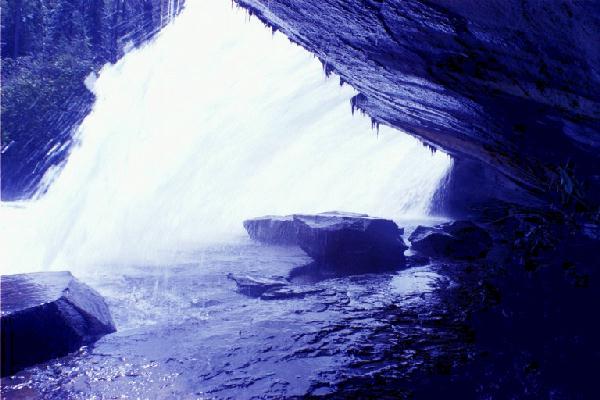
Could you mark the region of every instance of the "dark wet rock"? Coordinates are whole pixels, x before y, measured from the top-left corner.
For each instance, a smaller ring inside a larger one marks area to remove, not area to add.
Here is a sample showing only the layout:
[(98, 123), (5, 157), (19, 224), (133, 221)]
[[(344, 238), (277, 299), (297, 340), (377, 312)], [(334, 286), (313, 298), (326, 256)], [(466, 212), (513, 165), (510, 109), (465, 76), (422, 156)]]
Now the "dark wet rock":
[(227, 277), (235, 282), (240, 293), (251, 297), (259, 297), (264, 300), (297, 299), (302, 298), (308, 295), (324, 292), (325, 288), (318, 288), (310, 286), (295, 285), (283, 277), (276, 276), (270, 277), (265, 277), (246, 275), (239, 275), (230, 273)]
[(326, 289), (322, 288), (317, 288), (309, 286), (301, 286), (292, 285), (288, 286), (284, 286), (268, 290), (259, 297), (264, 300), (296, 299), (303, 298), (306, 296), (315, 294), (323, 292)]
[(329, 279), (333, 279), (346, 276), (368, 272), (369, 270), (363, 267), (359, 266), (359, 268), (350, 268), (351, 266), (336, 268), (335, 265), (313, 262), (308, 264), (293, 268), (288, 275), (290, 281), (297, 284), (312, 284)]
[(524, 189), (493, 168), (480, 162), (474, 160), (455, 158), (452, 167), (437, 190), (432, 200), (431, 210), (433, 214), (452, 216), (455, 219), (469, 219), (482, 217), (483, 209), (493, 204), (509, 203), (530, 206), (542, 206), (542, 202), (529, 192)]
[(283, 245), (296, 245), (298, 242), (298, 226), (294, 222), (294, 218), (291, 214), (290, 216), (266, 216), (243, 221), (243, 225), (251, 239), (268, 244)]
[(419, 254), (412, 254), (414, 255), (407, 256), (407, 265), (412, 267), (413, 266), (421, 266), (426, 265), (430, 263), (430, 258), (426, 256)]
[(339, 213), (325, 213), (314, 215), (295, 215), (294, 219), (299, 226), (298, 243), (301, 248), (318, 263), (329, 264), (337, 266), (374, 266), (388, 265), (392, 267), (398, 266), (404, 262), (404, 252), (407, 248), (401, 237), (403, 231), (391, 220), (370, 217), (363, 215)]
[[(534, 0), (490, 0), (483, 2), (439, 0), (396, 0), (384, 1), (336, 0), (309, 1), (305, 0), (235, 0), (275, 30), (279, 31), (321, 58), (326, 73), (334, 72), (360, 92), (352, 101), (352, 108), (364, 111), (377, 123), (392, 125), (421, 138), (426, 144), (443, 149), (461, 160), (474, 160), (481, 166), (488, 166), (531, 194), (551, 203), (560, 192), (572, 197), (580, 197), (572, 188), (580, 185), (587, 186), (588, 201), (599, 203), (600, 121), (600, 47), (596, 45), (600, 24), (600, 9), (595, 2), (541, 2)], [(493, 195), (521, 195), (518, 189), (499, 186)]]
[(411, 235), (408, 240), (410, 241), (412, 250), (424, 255), (435, 257), (444, 257), (458, 259), (474, 259), (484, 257), (489, 251), (492, 245), (492, 239), (489, 233), (484, 229), (469, 221), (457, 221), (449, 223), (443, 224), (432, 227), (419, 226)]
[(326, 289), (307, 285), (297, 285), (283, 277), (277, 276), (266, 277), (247, 275), (239, 275), (230, 273), (226, 276), (235, 282), (239, 293), (252, 297), (258, 297), (264, 300), (271, 300), (290, 299), (294, 298), (298, 299), (309, 295), (323, 292)]
[(12, 374), (26, 367), (54, 358), (63, 356), (95, 341), (102, 336), (116, 331), (108, 308), (104, 300), (97, 292), (74, 278), (70, 272), (44, 272), (30, 274), (6, 275), (1, 277), (1, 316), (2, 376)]
[(359, 266), (376, 268), (383, 265), (393, 267), (400, 265), (404, 262), (404, 252), (407, 248), (402, 239), (403, 229), (398, 227), (393, 221), (361, 214), (333, 211), (313, 215), (297, 214), (286, 216), (268, 216), (244, 221), (244, 226), (252, 239), (271, 244), (297, 244), (321, 266), (353, 268)]
[(289, 284), (289, 283), (284, 277), (260, 277), (248, 275), (239, 275), (230, 273), (226, 276), (235, 282), (240, 293), (252, 297), (259, 297), (264, 293), (269, 290), (280, 288)]

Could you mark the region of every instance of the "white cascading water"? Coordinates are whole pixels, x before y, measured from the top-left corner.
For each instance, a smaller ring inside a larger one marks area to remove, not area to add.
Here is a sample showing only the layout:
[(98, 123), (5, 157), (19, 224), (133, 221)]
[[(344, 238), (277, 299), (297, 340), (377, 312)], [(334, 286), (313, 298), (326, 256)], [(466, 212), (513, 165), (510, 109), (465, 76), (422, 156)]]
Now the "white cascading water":
[(2, 243), (3, 273), (63, 268), (72, 269), (116, 263), (155, 263), (168, 254), (242, 235), (242, 220), (260, 215), (343, 210), (393, 218), (426, 215), (433, 194), (451, 165), (451, 159), (441, 151), (433, 154), (412, 137), (383, 126), (377, 135), (367, 117), (350, 113), (350, 99), (356, 92), (347, 85), (340, 86), (336, 78), (326, 78), (318, 60), (280, 34), (274, 34), (226, 0), (188, 1), (183, 12), (150, 43), (132, 51), (114, 65), (107, 65), (90, 85), (97, 97), (96, 104), (79, 129), (76, 144), (61, 171), (46, 179), (51, 182), (46, 193), (35, 200), (2, 206)]
[(181, 4), (183, 0), (161, 0), (160, 4), (161, 12), (160, 11), (161, 19), (161, 27), (163, 27), (167, 24), (171, 22), (181, 8)]

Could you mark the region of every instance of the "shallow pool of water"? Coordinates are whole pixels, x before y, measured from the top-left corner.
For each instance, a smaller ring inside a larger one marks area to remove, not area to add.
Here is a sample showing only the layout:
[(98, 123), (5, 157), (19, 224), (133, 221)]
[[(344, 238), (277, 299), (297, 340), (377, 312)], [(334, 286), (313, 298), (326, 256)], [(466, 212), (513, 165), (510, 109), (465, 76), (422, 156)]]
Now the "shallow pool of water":
[(78, 278), (92, 286), (106, 297), (118, 329), (116, 333), (104, 337), (91, 347), (83, 348), (76, 354), (26, 370), (14, 377), (3, 379), (2, 395), (6, 398), (235, 398), (278, 397), (351, 392), (368, 384), (364, 380), (374, 376), (393, 379), (396, 386), (388, 386), (386, 390), (400, 393), (404, 384), (417, 372), (430, 367), (432, 361), (462, 348), (450, 319), (442, 296), (451, 281), (433, 266), (415, 267), (396, 272), (338, 277), (309, 284), (320, 290), (297, 299), (265, 300), (247, 297), (237, 293), (235, 283), (226, 277), (229, 272), (253, 274), (258, 276), (287, 275), (293, 268), (309, 263), (310, 259), (297, 247), (264, 246), (241, 238), (231, 243), (177, 255), (177, 265), (159, 266), (126, 266), (78, 274)]

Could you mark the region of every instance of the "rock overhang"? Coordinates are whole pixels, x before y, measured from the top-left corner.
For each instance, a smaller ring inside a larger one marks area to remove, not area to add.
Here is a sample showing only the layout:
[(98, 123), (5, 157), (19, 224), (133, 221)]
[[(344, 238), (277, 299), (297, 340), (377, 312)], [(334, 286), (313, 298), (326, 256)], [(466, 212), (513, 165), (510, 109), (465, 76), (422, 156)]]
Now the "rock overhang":
[[(383, 123), (399, 128), (421, 139), (424, 143), (444, 150), (458, 159), (469, 160), (504, 177), (507, 186), (516, 186), (543, 203), (579, 203), (591, 208), (600, 203), (600, 147), (596, 137), (600, 129), (600, 47), (593, 45), (600, 31), (600, 10), (585, 2), (564, 4), (527, 1), (454, 2), (443, 0), (376, 1), (328, 0), (317, 2), (286, 0), (275, 2), (260, 0), (235, 0), (238, 4), (270, 26), (313, 53), (323, 62), (325, 73), (334, 72), (360, 92), (352, 101), (352, 106), (370, 115), (376, 124)], [(514, 199), (532, 203), (518, 192)], [(577, 191), (572, 190), (565, 180), (576, 182)]]
[(29, 366), (63, 356), (95, 341), (102, 336), (114, 332), (116, 328), (105, 300), (93, 289), (76, 279), (69, 271), (60, 272), (43, 272), (0, 276), (1, 296), (1, 318), (2, 376), (9, 375)]

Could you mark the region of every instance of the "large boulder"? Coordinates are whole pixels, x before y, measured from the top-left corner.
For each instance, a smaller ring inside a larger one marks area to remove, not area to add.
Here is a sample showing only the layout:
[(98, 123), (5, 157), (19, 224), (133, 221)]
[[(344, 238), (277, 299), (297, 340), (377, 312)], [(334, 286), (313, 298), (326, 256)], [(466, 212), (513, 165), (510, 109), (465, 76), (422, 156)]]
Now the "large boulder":
[[(285, 216), (270, 215), (251, 219), (243, 221), (243, 225), (251, 239), (268, 244), (279, 245), (299, 245), (299, 235), (300, 224), (297, 222), (304, 217), (310, 217), (310, 215), (294, 214)], [(362, 214), (346, 212), (331, 211), (316, 215), (320, 216), (335, 215), (339, 216), (360, 218), (358, 217), (368, 217), (368, 214)]]
[(396, 266), (404, 263), (404, 252), (407, 248), (402, 239), (403, 230), (398, 227), (394, 221), (361, 215), (338, 213), (323, 213), (315, 215), (295, 215), (294, 220), (299, 226), (298, 244), (309, 256), (319, 263), (344, 266), (349, 265), (358, 265), (379, 266), (383, 265)]
[(418, 226), (408, 239), (411, 244), (411, 248), (418, 253), (425, 256), (459, 259), (475, 259), (483, 257), (487, 254), (492, 245), (492, 238), (486, 230), (469, 221), (454, 221), (456, 222), (446, 223), (432, 227)]
[(324, 291), (324, 289), (301, 285), (296, 285), (283, 277), (279, 276), (273, 276), (269, 277), (259, 276), (245, 275), (229, 273), (227, 277), (235, 282), (239, 293), (264, 300), (297, 299), (302, 298), (306, 296), (316, 294)]
[(116, 330), (107, 305), (104, 300), (97, 292), (74, 278), (70, 272), (42, 272), (29, 274), (7, 275), (0, 277), (1, 295), (1, 356), (2, 376), (11, 375), (26, 367), (54, 358), (63, 356), (85, 345), (92, 343), (102, 336)]
[(380, 218), (369, 217), (365, 214), (348, 213), (332, 211), (313, 215), (297, 214), (283, 217), (275, 216), (268, 216), (245, 221), (244, 225), (252, 239), (271, 244), (295, 244), (299, 246), (318, 263), (330, 266), (367, 266), (372, 267), (385, 265), (393, 267), (404, 263), (404, 252), (407, 248), (402, 239), (403, 230), (398, 227), (393, 221)]

